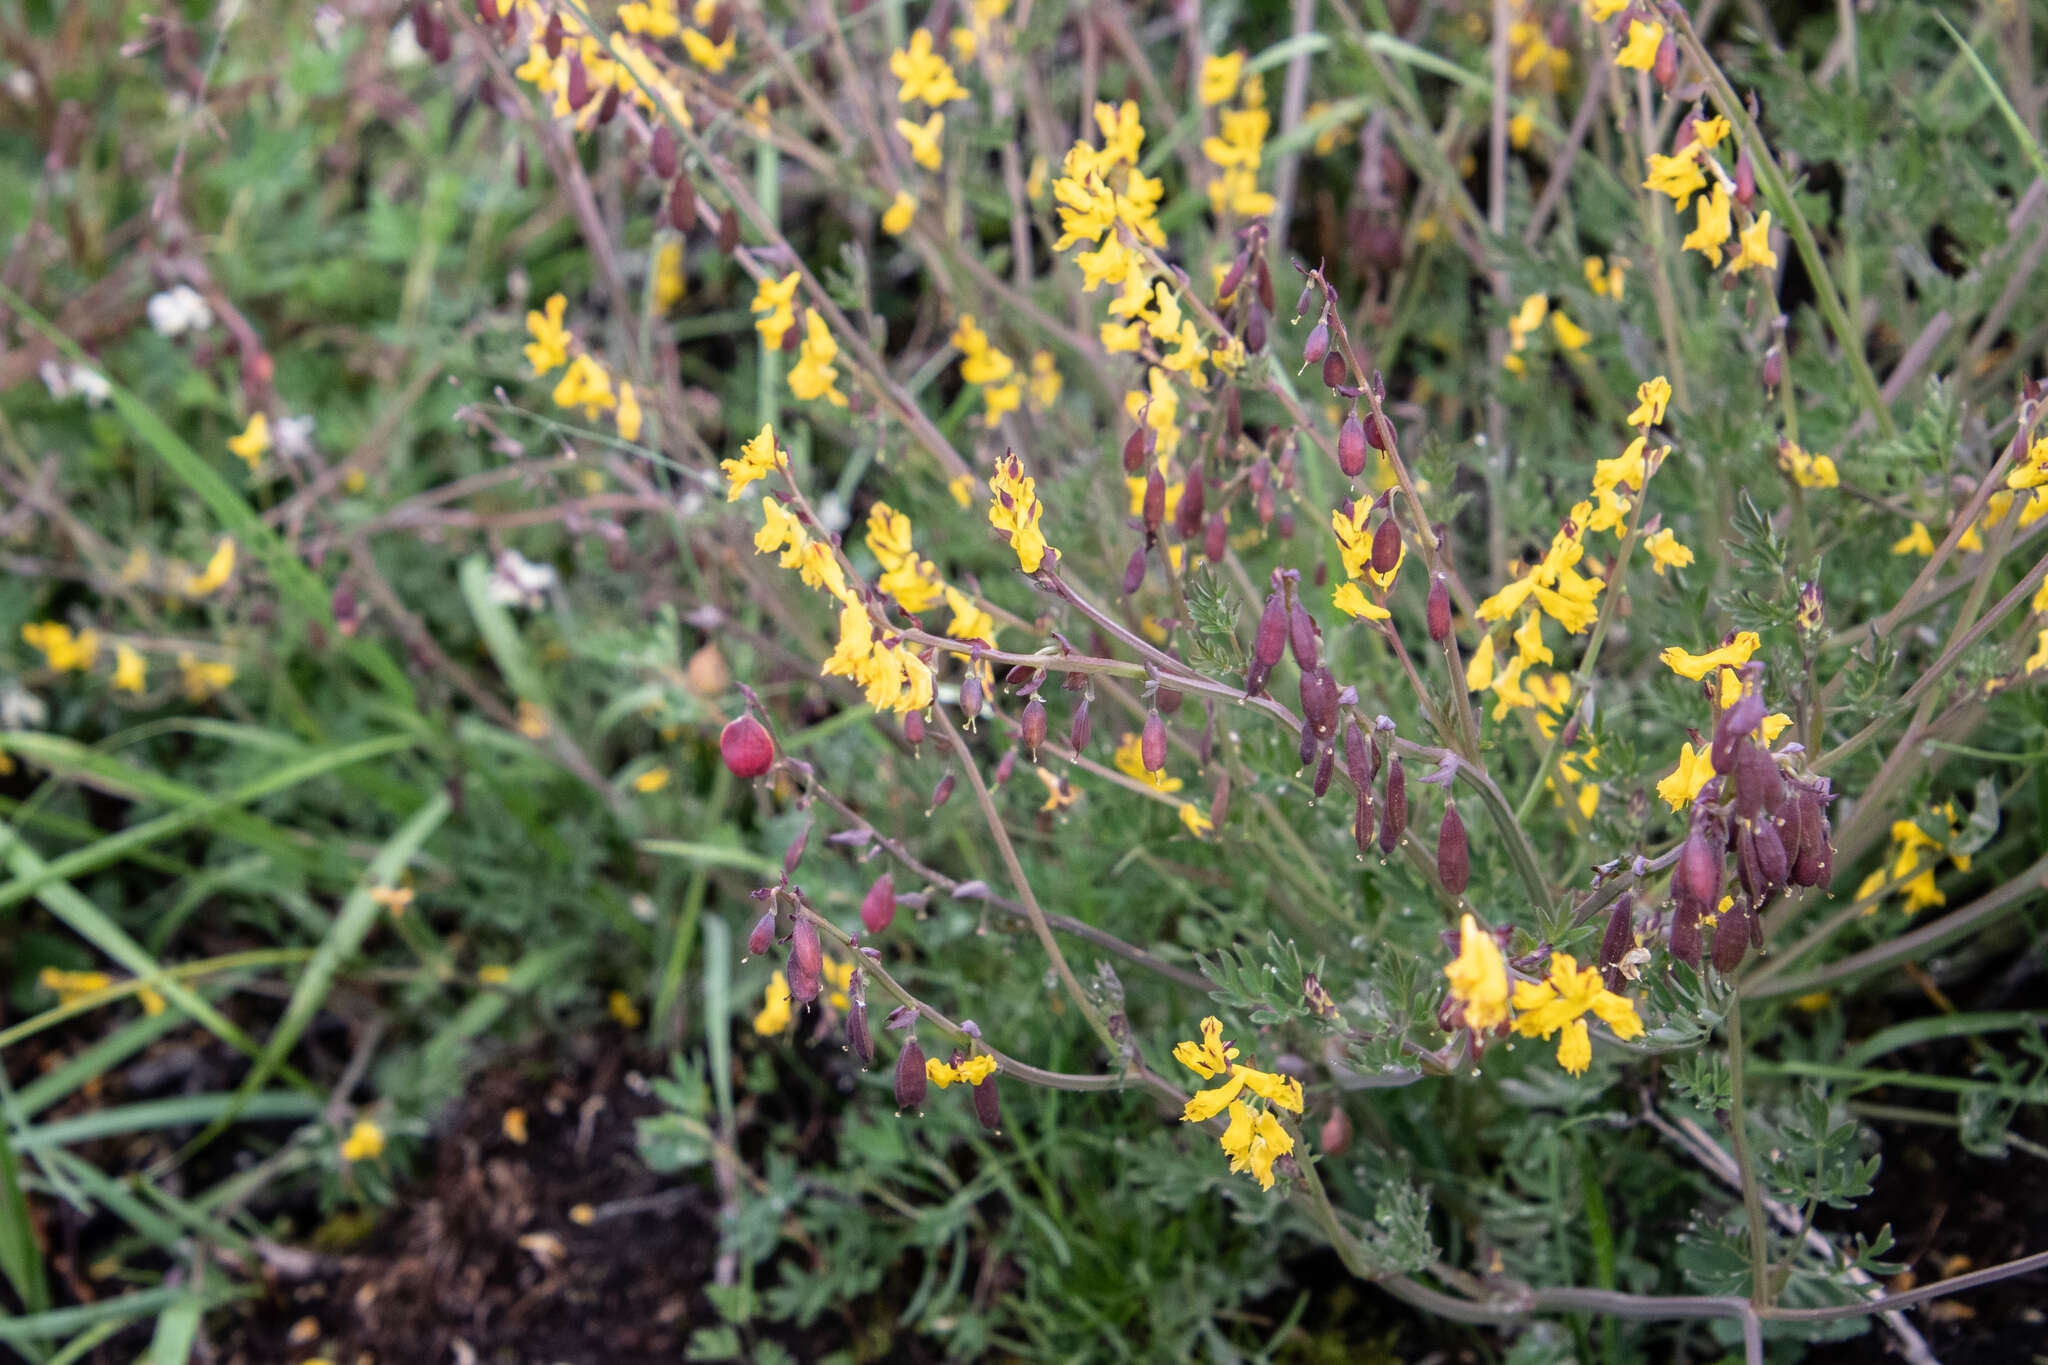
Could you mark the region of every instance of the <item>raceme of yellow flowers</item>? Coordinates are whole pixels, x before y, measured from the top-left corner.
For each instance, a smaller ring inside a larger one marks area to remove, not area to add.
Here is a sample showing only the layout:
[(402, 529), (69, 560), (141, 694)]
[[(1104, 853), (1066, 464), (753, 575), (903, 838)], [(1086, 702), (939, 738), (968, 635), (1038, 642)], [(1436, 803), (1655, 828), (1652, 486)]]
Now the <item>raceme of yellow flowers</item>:
[(1548, 1039), (1561, 1034), (1556, 1057), (1560, 1066), (1573, 1075), (1584, 1074), (1591, 1061), (1590, 1033), (1584, 1016), (1590, 1014), (1609, 1026), (1616, 1038), (1624, 1041), (1642, 1035), (1643, 1027), (1632, 1000), (1605, 988), (1598, 967), (1581, 968), (1571, 955), (1552, 950), (1545, 977), (1510, 981), (1506, 963), (1495, 935), (1482, 930), (1469, 912), (1460, 919), (1460, 952), (1444, 970), (1458, 1022), (1478, 1039), (1507, 1022), (1518, 1036)]
[(618, 433), (626, 441), (637, 441), (643, 425), (643, 413), (631, 383), (621, 383), (614, 394), (611, 376), (589, 352), (570, 354), (576, 340), (565, 324), (566, 297), (558, 292), (548, 297), (541, 310), (528, 310), (525, 323), (531, 339), (523, 349), (534, 378), (543, 378), (554, 370), (566, 366), (550, 397), (558, 408), (582, 408), (586, 417), (593, 420), (602, 413), (611, 412)]

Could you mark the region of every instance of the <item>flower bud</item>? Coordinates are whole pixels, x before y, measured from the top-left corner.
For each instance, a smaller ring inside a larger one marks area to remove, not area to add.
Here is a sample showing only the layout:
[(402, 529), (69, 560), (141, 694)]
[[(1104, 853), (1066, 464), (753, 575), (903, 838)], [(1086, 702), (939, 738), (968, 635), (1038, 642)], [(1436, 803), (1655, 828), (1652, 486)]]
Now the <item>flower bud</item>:
[(1223, 510), (1219, 509), (1210, 515), (1204, 532), (1203, 555), (1212, 563), (1219, 563), (1226, 554), (1228, 547), (1228, 517)]
[(1634, 945), (1633, 922), (1633, 897), (1625, 892), (1617, 901), (1611, 913), (1601, 941), (1597, 962), (1601, 970), (1605, 987), (1611, 991), (1619, 991), (1623, 983), (1623, 975), (1620, 966), (1623, 957)]
[(757, 778), (767, 772), (774, 762), (774, 744), (765, 727), (749, 713), (742, 713), (723, 728), (720, 738), (721, 757), (732, 774), (743, 779)]
[(1733, 973), (1739, 968), (1748, 948), (1755, 916), (1747, 900), (1738, 899), (1727, 911), (1721, 914), (1715, 926), (1711, 955), (1711, 959), (1715, 970), (1725, 976)]
[(1438, 836), (1437, 849), (1437, 864), (1439, 877), (1446, 889), (1456, 895), (1462, 895), (1469, 883), (1469, 849), (1466, 829), (1453, 803), (1447, 801)]
[(764, 913), (751, 930), (747, 943), (747, 950), (750, 957), (764, 954), (772, 947), (776, 925), (776, 915), (773, 909)]
[(955, 787), (955, 775), (949, 771), (940, 780), (935, 787), (926, 813), (928, 816), (944, 806), (949, 799)]
[(1191, 540), (1199, 534), (1203, 524), (1206, 494), (1206, 481), (1198, 464), (1189, 473), (1184, 481), (1182, 496), (1176, 509), (1175, 528), (1180, 540)]
[(1408, 810), (1404, 770), (1398, 754), (1389, 762), (1383, 802), (1385, 809), (1379, 833), (1379, 847), (1383, 853), (1390, 854), (1397, 848), (1405, 832), (1408, 820)]
[(799, 913), (794, 918), (786, 967), (786, 974), (792, 999), (806, 1003), (814, 1002), (820, 994), (822, 979), (822, 946), (815, 926), (806, 915)]
[(1756, 731), (1765, 717), (1765, 704), (1760, 694), (1752, 690), (1746, 692), (1719, 716), (1714, 729), (1710, 751), (1710, 758), (1715, 772), (1726, 774), (1735, 770), (1738, 745)]
[(1347, 478), (1355, 478), (1362, 474), (1365, 468), (1368, 452), (1365, 431), (1355, 407), (1345, 419), (1340, 429), (1337, 451), (1340, 468)]
[(1141, 732), (1141, 756), (1144, 767), (1149, 772), (1156, 774), (1161, 772), (1165, 766), (1167, 741), (1165, 723), (1155, 709), (1148, 715)]
[(894, 1096), (899, 1112), (906, 1109), (914, 1110), (921, 1107), (926, 1097), (928, 1084), (923, 1050), (914, 1035), (905, 1040), (899, 1055), (894, 1078)]
[(1142, 523), (1149, 537), (1156, 536), (1164, 521), (1165, 483), (1163, 475), (1155, 462), (1148, 472), (1141, 507)]
[(846, 1023), (848, 1046), (864, 1070), (872, 1067), (875, 1052), (873, 1040), (868, 1021), (863, 972), (855, 971), (849, 992), (850, 1000)]
[(998, 1072), (992, 1072), (984, 1080), (972, 1086), (971, 1097), (973, 1110), (983, 1129), (992, 1133), (1000, 1132), (1000, 1108), (997, 1087)]
[(1048, 727), (1048, 717), (1047, 710), (1042, 700), (1034, 694), (1023, 709), (1020, 726), (1020, 737), (1029, 757), (1035, 762), (1039, 748), (1044, 744)]
[(1795, 624), (1800, 632), (1810, 638), (1819, 634), (1824, 624), (1824, 604), (1821, 588), (1816, 580), (1807, 580), (1802, 585), (1796, 601)]
[(1144, 546), (1135, 548), (1127, 562), (1122, 579), (1122, 588), (1126, 597), (1135, 594), (1143, 584), (1147, 565), (1147, 555)]
[(889, 928), (896, 912), (897, 903), (892, 874), (885, 872), (871, 885), (860, 906), (860, 916), (867, 933), (878, 934)]
[(1312, 784), (1312, 792), (1315, 799), (1320, 800), (1326, 795), (1333, 777), (1335, 761), (1335, 749), (1325, 745), (1320, 752)]
[(1332, 348), (1323, 356), (1322, 369), (1322, 379), (1326, 386), (1334, 391), (1346, 383), (1349, 376), (1349, 368), (1341, 350)]
[(1451, 605), (1445, 576), (1439, 572), (1432, 580), (1426, 603), (1426, 625), (1429, 636), (1433, 643), (1442, 645), (1451, 633)]
[(659, 180), (666, 181), (674, 177), (677, 167), (677, 148), (673, 128), (665, 120), (657, 123), (650, 139), (649, 150), (650, 165), (654, 175)]
[(1304, 671), (1315, 669), (1319, 663), (1318, 632), (1312, 617), (1301, 598), (1297, 598), (1289, 610), (1289, 644), (1297, 667)]
[(1348, 1148), (1352, 1139), (1353, 1127), (1347, 1113), (1340, 1105), (1333, 1109), (1329, 1117), (1322, 1126), (1319, 1136), (1319, 1145), (1324, 1155), (1333, 1157), (1342, 1155)]
[(1402, 536), (1397, 523), (1390, 512), (1375, 531), (1372, 544), (1371, 565), (1374, 572), (1383, 576), (1394, 571), (1400, 562), (1402, 549)]

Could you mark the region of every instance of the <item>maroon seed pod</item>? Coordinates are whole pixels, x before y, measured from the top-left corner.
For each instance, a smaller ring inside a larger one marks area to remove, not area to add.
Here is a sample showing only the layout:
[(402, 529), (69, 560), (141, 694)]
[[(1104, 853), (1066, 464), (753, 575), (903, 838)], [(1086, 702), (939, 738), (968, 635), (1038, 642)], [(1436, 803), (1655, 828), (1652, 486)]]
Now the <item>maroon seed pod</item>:
[(1325, 745), (1321, 750), (1313, 780), (1312, 791), (1315, 799), (1320, 800), (1325, 796), (1330, 786), (1334, 772), (1335, 760), (1335, 749)]
[(860, 906), (860, 916), (864, 927), (869, 934), (878, 934), (890, 927), (896, 912), (897, 902), (892, 873), (884, 872), (869, 888)]
[(1299, 749), (1299, 762), (1301, 767), (1305, 768), (1314, 760), (1319, 744), (1313, 724), (1305, 719), (1301, 727)]
[(1759, 899), (1768, 894), (1768, 886), (1756, 845), (1753, 825), (1747, 821), (1738, 821), (1735, 826), (1735, 852), (1738, 880), (1744, 892), (1752, 899)]
[(666, 181), (673, 178), (677, 169), (677, 147), (673, 130), (666, 121), (657, 124), (650, 139), (649, 150), (650, 165), (656, 179)]
[(1253, 656), (1255, 661), (1270, 668), (1279, 662), (1286, 648), (1289, 631), (1288, 610), (1284, 592), (1276, 588), (1266, 600), (1255, 636)]
[(894, 1077), (894, 1096), (899, 1111), (920, 1109), (926, 1098), (928, 1084), (923, 1050), (914, 1035), (907, 1038), (899, 1054)]
[(1144, 547), (1140, 546), (1133, 551), (1127, 562), (1122, 579), (1122, 589), (1126, 597), (1135, 594), (1143, 584), (1147, 565), (1147, 555)]
[(670, 185), (668, 199), (668, 212), (671, 225), (680, 233), (687, 233), (695, 226), (698, 216), (698, 206), (693, 184), (687, 174), (677, 173)]
[(1382, 413), (1369, 416), (1366, 422), (1365, 432), (1368, 444), (1375, 450), (1384, 454), (1390, 452), (1397, 447), (1397, 436), (1391, 420)]
[(1230, 299), (1237, 291), (1244, 277), (1248, 263), (1248, 255), (1241, 252), (1232, 262), (1218, 286), (1217, 301)]
[(1711, 953), (1711, 959), (1715, 970), (1724, 976), (1734, 973), (1740, 966), (1748, 948), (1755, 917), (1747, 901), (1739, 901), (1719, 917), (1715, 927)]
[(1437, 864), (1439, 877), (1445, 887), (1455, 895), (1462, 895), (1469, 884), (1469, 849), (1466, 829), (1453, 803), (1447, 801), (1438, 836), (1437, 851)]
[[(729, 256), (737, 249), (740, 233), (739, 217), (736, 208), (729, 207), (720, 217), (716, 234), (716, 245), (721, 254)], [(787, 334), (785, 349), (788, 349), (797, 333), (793, 327)]]
[(972, 1087), (971, 1098), (973, 1111), (984, 1129), (991, 1133), (999, 1133), (1001, 1124), (999, 1098), (997, 1088), (997, 1073), (992, 1072), (986, 1079)]
[(1200, 533), (1204, 517), (1206, 493), (1205, 482), (1200, 466), (1196, 465), (1189, 473), (1184, 482), (1183, 493), (1176, 510), (1175, 528), (1180, 540), (1191, 540)]
[(1625, 892), (1617, 901), (1611, 913), (1603, 935), (1597, 961), (1602, 973), (1604, 986), (1611, 991), (1619, 991), (1624, 980), (1620, 965), (1623, 956), (1634, 946), (1633, 923), (1633, 897)]
[(1141, 507), (1143, 525), (1149, 537), (1156, 536), (1164, 522), (1165, 486), (1164, 478), (1155, 462), (1148, 474)]
[(873, 1040), (868, 1021), (862, 972), (855, 971), (850, 992), (850, 1003), (846, 1023), (848, 1046), (864, 1070), (872, 1068), (875, 1052)]
[(720, 736), (721, 758), (734, 776), (746, 779), (756, 778), (767, 772), (774, 762), (774, 744), (765, 727), (750, 714), (743, 713), (725, 725)]
[(1272, 671), (1272, 666), (1261, 662), (1255, 658), (1248, 667), (1246, 676), (1245, 693), (1247, 697), (1256, 696), (1263, 693)]
[(1345, 1110), (1340, 1106), (1335, 1108), (1323, 1124), (1319, 1134), (1319, 1146), (1324, 1155), (1335, 1157), (1342, 1155), (1349, 1147), (1353, 1134), (1352, 1124)]
[(1718, 904), (1724, 875), (1720, 831), (1712, 827), (1712, 822), (1702, 821), (1694, 825), (1683, 846), (1672, 879), (1672, 891), (1681, 911), (1691, 909), (1696, 917)]
[(1716, 772), (1726, 774), (1735, 770), (1737, 745), (1754, 733), (1765, 717), (1765, 704), (1759, 692), (1748, 691), (1720, 715), (1714, 728), (1709, 757)]
[(588, 103), (594, 92), (591, 88), (587, 70), (579, 51), (569, 58), (567, 72), (566, 97), (570, 109), (579, 111)]
[(1255, 500), (1255, 510), (1261, 525), (1271, 524), (1275, 517), (1276, 505), (1273, 489), (1269, 485), (1258, 490)]
[(773, 946), (776, 924), (776, 914), (772, 909), (762, 915), (750, 932), (747, 942), (747, 951), (750, 956), (764, 955)]
[(1761, 379), (1768, 393), (1773, 393), (1782, 381), (1785, 362), (1783, 348), (1775, 345), (1768, 350), (1761, 368)]
[(1408, 807), (1403, 766), (1399, 757), (1395, 756), (1389, 763), (1384, 795), (1385, 812), (1382, 818), (1379, 836), (1379, 846), (1383, 853), (1391, 854), (1401, 841), (1408, 823)]
[(1123, 469), (1126, 475), (1135, 476), (1145, 464), (1146, 458), (1152, 447), (1152, 435), (1150, 427), (1141, 423), (1125, 441), (1122, 452)]
[(1353, 830), (1357, 850), (1361, 857), (1370, 852), (1374, 835), (1375, 812), (1369, 786), (1362, 785), (1357, 788)]
[(1670, 932), (1670, 951), (1674, 957), (1695, 969), (1700, 967), (1702, 956), (1701, 910), (1695, 905), (1681, 901), (1674, 915)]
[(734, 23), (733, 5), (721, 2), (713, 11), (710, 23), (707, 28), (707, 37), (714, 46), (722, 45), (731, 34)]
[(1362, 730), (1355, 718), (1347, 720), (1343, 736), (1344, 756), (1347, 772), (1355, 787), (1363, 791), (1369, 788), (1372, 778), (1367, 746)]
[(1069, 743), (1072, 750), (1078, 755), (1087, 749), (1092, 735), (1091, 706), (1091, 699), (1084, 696), (1073, 712), (1070, 728)]
[(1390, 513), (1380, 524), (1375, 532), (1372, 544), (1371, 564), (1374, 572), (1381, 575), (1389, 574), (1399, 565), (1402, 548), (1402, 537), (1398, 525)]
[(1209, 516), (1204, 533), (1203, 554), (1212, 563), (1220, 562), (1228, 548), (1228, 518), (1225, 512), (1220, 509)]
[(1154, 700), (1161, 714), (1168, 717), (1176, 715), (1180, 709), (1184, 699), (1182, 693), (1174, 689), (1162, 686), (1156, 690)]
[(1301, 675), (1300, 693), (1304, 719), (1313, 726), (1318, 737), (1334, 736), (1340, 717), (1339, 687), (1327, 667), (1319, 665)]
[(910, 745), (913, 755), (916, 755), (926, 733), (926, 722), (921, 712), (914, 711), (905, 715), (903, 722), (903, 731), (906, 742)]
[(962, 682), (960, 690), (960, 704), (963, 715), (971, 723), (977, 718), (983, 706), (984, 698), (983, 686), (976, 672), (970, 671), (968, 675)]
[(1346, 418), (1340, 429), (1337, 452), (1340, 469), (1347, 478), (1356, 478), (1364, 472), (1368, 451), (1364, 428), (1355, 407)]
[(497, 4), (497, 0), (476, 0), (475, 9), (479, 21), (486, 26), (495, 25), (502, 17)]
[(948, 771), (935, 786), (926, 814), (930, 815), (944, 806), (949, 799), (955, 787), (955, 775)]
[(1734, 185), (1733, 196), (1736, 202), (1746, 210), (1752, 206), (1755, 195), (1755, 170), (1746, 146), (1739, 150), (1733, 174)]
[(1319, 320), (1308, 335), (1303, 348), (1303, 368), (1323, 363), (1329, 352), (1329, 330), (1326, 322)]
[(1227, 775), (1219, 783), (1212, 797), (1208, 813), (1211, 824), (1217, 829), (1222, 829), (1226, 825), (1230, 805), (1231, 785)]
[(563, 20), (559, 12), (553, 12), (545, 26), (543, 40), (544, 47), (550, 60), (558, 59), (561, 54), (565, 32)]
[(814, 1002), (820, 994), (822, 979), (822, 946), (815, 925), (800, 912), (794, 919), (786, 968), (786, 974), (792, 998), (803, 1003)]
[(1033, 696), (1023, 709), (1020, 726), (1020, 737), (1029, 757), (1035, 762), (1039, 748), (1044, 744), (1048, 728), (1048, 716), (1046, 707), (1040, 698)]
[(620, 88), (616, 85), (610, 85), (605, 89), (595, 121), (598, 126), (608, 125), (616, 115), (620, 100)]
[(999, 760), (993, 776), (994, 785), (1001, 786), (1007, 783), (1013, 774), (1017, 751), (1012, 748), (1005, 751)]
[(1426, 625), (1429, 636), (1433, 643), (1442, 645), (1451, 634), (1451, 608), (1445, 575), (1437, 574), (1432, 580), (1426, 603)]
[(1311, 615), (1302, 601), (1298, 597), (1289, 610), (1289, 645), (1298, 668), (1306, 671), (1315, 669), (1319, 663), (1318, 631)]
[(1774, 810), (1782, 804), (1783, 784), (1782, 775), (1767, 750), (1754, 740), (1747, 740), (1736, 750), (1733, 782), (1738, 813), (1746, 819), (1755, 820), (1766, 810)]
[(785, 851), (783, 865), (785, 877), (793, 875), (800, 864), (806, 850), (808, 841), (813, 825), (807, 822), (803, 828)]
[(1674, 39), (1667, 33), (1659, 45), (1654, 60), (1652, 74), (1660, 88), (1669, 91), (1676, 82), (1678, 71), (1678, 55)]
[(1279, 537), (1283, 540), (1291, 540), (1295, 530), (1295, 516), (1292, 508), (1280, 510), (1278, 517), (1276, 529)]
[(1234, 451), (1244, 434), (1241, 394), (1237, 387), (1233, 386), (1226, 389), (1223, 396), (1224, 430), (1224, 451)]
[(1326, 386), (1334, 391), (1345, 385), (1350, 376), (1348, 365), (1341, 350), (1333, 348), (1325, 354), (1322, 364), (1322, 379)]
[(410, 7), (410, 17), (415, 42), (423, 50), (429, 46), (431, 40), (432, 18), (431, 10), (425, 0), (415, 0)]
[(1141, 732), (1141, 758), (1146, 771), (1156, 774), (1163, 770), (1166, 759), (1166, 731), (1164, 721), (1155, 709), (1148, 715)]
[(1777, 826), (1772, 820), (1767, 818), (1756, 823), (1751, 836), (1755, 849), (1757, 863), (1766, 890), (1759, 900), (1767, 900), (1786, 885), (1790, 869), (1790, 861)]
[(1268, 339), (1267, 333), (1266, 310), (1260, 307), (1252, 307), (1244, 329), (1243, 340), (1247, 355), (1257, 355), (1263, 353)]

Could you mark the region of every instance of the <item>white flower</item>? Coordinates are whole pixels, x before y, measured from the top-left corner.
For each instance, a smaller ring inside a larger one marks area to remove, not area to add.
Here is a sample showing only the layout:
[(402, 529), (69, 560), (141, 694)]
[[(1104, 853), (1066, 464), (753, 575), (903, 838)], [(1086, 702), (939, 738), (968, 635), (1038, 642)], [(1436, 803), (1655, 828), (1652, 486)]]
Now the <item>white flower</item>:
[(39, 374), (52, 398), (60, 400), (75, 395), (90, 407), (99, 407), (107, 401), (111, 393), (109, 381), (96, 370), (86, 366), (74, 364), (66, 367), (53, 358), (43, 362), (39, 369)]
[(65, 370), (54, 357), (44, 361), (39, 368), (38, 373), (52, 399), (61, 400), (68, 396), (70, 391), (69, 379)]
[(0, 729), (39, 729), (47, 722), (48, 706), (37, 696), (11, 678), (0, 684)]
[(553, 567), (532, 562), (515, 550), (506, 550), (500, 554), (490, 579), (488, 591), (490, 600), (499, 605), (510, 606), (538, 607), (543, 603), (546, 593), (559, 585), (559, 576)]
[(146, 311), (152, 328), (167, 338), (174, 338), (190, 331), (202, 331), (212, 326), (213, 316), (203, 297), (189, 285), (181, 284), (150, 298)]
[(419, 43), (411, 22), (409, 18), (401, 20), (393, 29), (387, 42), (385, 59), (388, 66), (395, 69), (402, 69), (420, 65), (426, 60), (427, 54)]
[(310, 414), (281, 417), (272, 426), (273, 442), (280, 457), (295, 461), (307, 459), (313, 452), (312, 439), (316, 419)]

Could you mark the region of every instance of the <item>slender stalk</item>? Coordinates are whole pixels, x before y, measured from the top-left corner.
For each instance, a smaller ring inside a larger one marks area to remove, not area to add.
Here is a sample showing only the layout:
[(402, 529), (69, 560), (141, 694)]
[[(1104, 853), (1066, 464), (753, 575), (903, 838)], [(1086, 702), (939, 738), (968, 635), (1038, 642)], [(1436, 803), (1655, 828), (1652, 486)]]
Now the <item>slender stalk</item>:
[(1731, 994), (1726, 1017), (1727, 1043), (1731, 1075), (1730, 1123), (1733, 1153), (1740, 1174), (1742, 1194), (1749, 1236), (1752, 1277), (1752, 1301), (1760, 1307), (1769, 1307), (1769, 1267), (1767, 1233), (1760, 1189), (1747, 1136), (1744, 1085), (1744, 1052), (1741, 1029), (1741, 1001), (1739, 988)]

